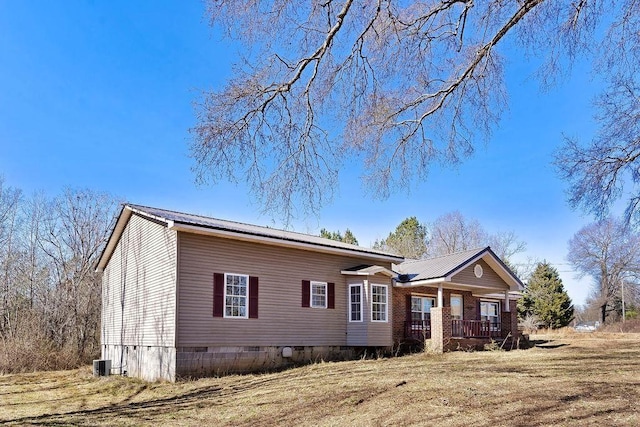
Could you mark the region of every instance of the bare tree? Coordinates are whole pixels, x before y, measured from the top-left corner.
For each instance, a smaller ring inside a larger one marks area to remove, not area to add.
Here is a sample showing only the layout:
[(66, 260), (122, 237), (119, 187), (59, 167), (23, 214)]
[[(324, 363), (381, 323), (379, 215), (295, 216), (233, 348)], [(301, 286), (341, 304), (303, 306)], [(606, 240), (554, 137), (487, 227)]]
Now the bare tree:
[(19, 309), (19, 301), (15, 298), (18, 285), (17, 280), (17, 268), (21, 262), (18, 250), (19, 240), (19, 205), (21, 198), (20, 190), (4, 185), (4, 179), (0, 176), (0, 299), (0, 337), (11, 336), (15, 334), (17, 322), (17, 313)]
[(636, 0), (600, 4), (611, 15), (609, 27), (600, 46), (597, 64), (608, 86), (596, 101), (595, 120), (600, 126), (595, 138), (586, 145), (572, 138), (567, 138), (563, 147), (557, 152), (555, 163), (562, 176), (570, 183), (570, 203), (575, 207), (580, 207), (595, 214), (601, 219), (605, 218), (612, 203), (621, 198), (626, 198), (626, 221), (640, 222), (640, 76), (638, 66), (640, 62), (640, 3)]
[(599, 303), (603, 310), (602, 321), (614, 308), (614, 301), (619, 298), (621, 281), (623, 277), (631, 285), (640, 283), (640, 233), (625, 226), (623, 221), (612, 218), (607, 218), (584, 227), (575, 234), (569, 242), (569, 251), (568, 260), (582, 276), (588, 275), (594, 279)]
[(45, 220), (40, 239), (42, 248), (51, 261), (55, 274), (54, 278), (55, 288), (51, 296), (54, 304), (48, 309), (49, 333), (55, 343), (60, 347), (70, 343), (75, 346), (75, 355), (81, 359), (92, 353), (98, 344), (101, 294), (100, 275), (95, 272), (95, 266), (102, 249), (108, 238), (117, 204), (111, 196), (87, 190), (66, 190), (63, 195), (52, 201), (49, 210), (49, 215)]
[(40, 369), (52, 369), (76, 366), (95, 356), (99, 342), (100, 298), (100, 277), (95, 271), (95, 264), (108, 237), (115, 214), (116, 203), (111, 196), (87, 190), (68, 190), (53, 200), (39, 193), (26, 200), (21, 195), (20, 190), (5, 186), (0, 178), (0, 372)]
[(387, 238), (375, 242), (373, 248), (394, 252), (407, 258), (416, 259), (446, 255), (458, 252), (487, 246), (491, 246), (498, 256), (506, 262), (515, 254), (522, 252), (526, 249), (526, 244), (518, 239), (514, 232), (500, 232), (493, 234), (488, 233), (477, 220), (465, 218), (459, 211), (453, 211), (440, 216), (430, 224), (421, 223), (416, 217), (409, 217), (402, 221), (395, 230), (389, 234)]
[(429, 251), (430, 255), (434, 256), (450, 254), (483, 246), (487, 246), (489, 241), (489, 236), (477, 220), (465, 218), (459, 211), (453, 211), (437, 218), (434, 222), (431, 228), (431, 236), (429, 242)]
[(478, 220), (466, 218), (458, 211), (452, 211), (437, 218), (430, 227), (431, 233), (428, 245), (430, 256), (438, 256), (486, 246), (491, 246), (495, 253), (508, 264), (513, 256), (526, 250), (526, 243), (518, 239), (517, 235), (512, 231), (505, 232), (489, 233), (482, 227)]
[(297, 206), (310, 213), (330, 199), (341, 167), (346, 159), (357, 159), (365, 165), (364, 182), (375, 195), (385, 197), (394, 186), (408, 186), (417, 178), (425, 178), (434, 163), (456, 164), (474, 151), (477, 142), (489, 136), (506, 104), (501, 49), (508, 37), (510, 54), (524, 53), (544, 57), (542, 74), (545, 83), (553, 80), (573, 58), (620, 39), (616, 30), (622, 22), (632, 23), (631, 32), (637, 29), (638, 1), (486, 0), (426, 0), (417, 2), (337, 0), (318, 2), (239, 0), (208, 0), (207, 15), (231, 38), (240, 42), (239, 59), (233, 77), (218, 91), (203, 94), (197, 103), (197, 118), (191, 150), (197, 179), (201, 182), (229, 179), (247, 181), (265, 209), (275, 211), (289, 218)]
[[(622, 197), (627, 197), (626, 222), (640, 222), (640, 88), (632, 81), (621, 81), (612, 85), (608, 92), (602, 96), (597, 104), (600, 110), (597, 120), (601, 126), (596, 138), (585, 147), (574, 139), (568, 139), (556, 156), (555, 164), (562, 175), (570, 184), (570, 204), (575, 207), (581, 207), (601, 218), (607, 215), (611, 204)], [(639, 55), (636, 63), (640, 63)]]
[(526, 243), (518, 238), (514, 231), (507, 231), (505, 232), (498, 232), (490, 235), (488, 241), (490, 246), (499, 257), (504, 260), (511, 260), (513, 256), (526, 250)]

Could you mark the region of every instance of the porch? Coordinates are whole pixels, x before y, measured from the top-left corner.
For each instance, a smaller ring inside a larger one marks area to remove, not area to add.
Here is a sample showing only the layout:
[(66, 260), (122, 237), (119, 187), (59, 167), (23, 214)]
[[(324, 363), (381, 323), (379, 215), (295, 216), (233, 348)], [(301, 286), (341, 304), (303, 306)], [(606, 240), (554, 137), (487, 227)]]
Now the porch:
[(490, 341), (517, 337), (517, 320), (516, 301), (523, 286), (521, 282), (490, 248), (485, 247), (423, 260), (406, 261), (395, 267), (398, 274), (393, 290), (393, 334), (395, 342), (421, 342), (439, 352), (475, 345), (481, 347)]

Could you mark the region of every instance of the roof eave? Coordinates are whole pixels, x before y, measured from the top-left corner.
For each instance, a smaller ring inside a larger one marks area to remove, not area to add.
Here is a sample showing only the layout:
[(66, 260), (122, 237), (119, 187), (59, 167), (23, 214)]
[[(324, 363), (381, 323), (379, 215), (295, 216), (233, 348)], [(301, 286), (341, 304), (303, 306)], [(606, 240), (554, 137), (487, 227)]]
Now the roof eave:
[(435, 284), (446, 283), (447, 279), (444, 277), (440, 277), (436, 278), (432, 278), (406, 282), (396, 282), (394, 286), (399, 287), (411, 287), (426, 286)]
[(345, 270), (341, 271), (341, 275), (356, 276), (372, 276), (377, 274), (381, 274), (392, 278), (396, 278), (396, 274), (392, 271), (384, 267), (378, 266), (378, 268), (369, 268), (368, 271), (360, 270), (352, 271), (354, 270)]
[(121, 236), (133, 212), (131, 208), (127, 205), (123, 205), (115, 225), (99, 259), (96, 268), (96, 272), (103, 272), (114, 251)]

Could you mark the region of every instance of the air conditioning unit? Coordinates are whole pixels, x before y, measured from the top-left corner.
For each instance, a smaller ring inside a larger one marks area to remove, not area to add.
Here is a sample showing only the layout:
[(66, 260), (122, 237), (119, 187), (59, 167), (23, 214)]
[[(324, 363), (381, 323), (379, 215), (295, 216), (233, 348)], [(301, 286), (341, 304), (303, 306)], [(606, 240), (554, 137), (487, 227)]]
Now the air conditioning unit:
[(111, 366), (111, 360), (93, 360), (93, 368), (94, 376), (107, 376), (110, 374)]

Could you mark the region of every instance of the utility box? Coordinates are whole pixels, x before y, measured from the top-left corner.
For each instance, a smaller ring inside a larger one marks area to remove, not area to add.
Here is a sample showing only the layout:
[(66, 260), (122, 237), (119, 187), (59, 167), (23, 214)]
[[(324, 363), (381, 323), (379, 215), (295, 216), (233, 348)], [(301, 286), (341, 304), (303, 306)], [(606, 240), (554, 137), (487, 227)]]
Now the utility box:
[(290, 347), (284, 347), (282, 350), (282, 357), (285, 358), (291, 358), (292, 356), (292, 348)]
[(111, 366), (111, 360), (93, 360), (93, 368), (94, 376), (107, 376), (110, 374)]

